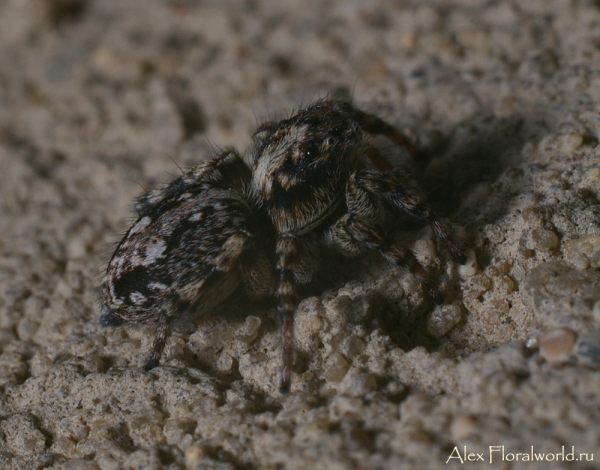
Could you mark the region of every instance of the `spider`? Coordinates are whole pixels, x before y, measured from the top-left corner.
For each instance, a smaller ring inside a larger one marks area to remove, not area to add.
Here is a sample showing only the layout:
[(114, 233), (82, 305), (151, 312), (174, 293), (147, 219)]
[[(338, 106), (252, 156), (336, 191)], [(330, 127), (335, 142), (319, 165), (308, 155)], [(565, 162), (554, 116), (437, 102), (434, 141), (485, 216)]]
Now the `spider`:
[(405, 212), (429, 222), (436, 236), (445, 243), (456, 261), (464, 263), (465, 258), (446, 227), (429, 206), (410, 186), (405, 175), (371, 149), (363, 133), (385, 136), (415, 155), (417, 150), (398, 130), (376, 116), (360, 111), (347, 102), (324, 99), (302, 109), (289, 119), (261, 124), (254, 134), (254, 161), (252, 170), (234, 150), (225, 151), (214, 159), (191, 168), (164, 188), (146, 193), (136, 203), (138, 218), (122, 239), (109, 262), (103, 284), (101, 325), (105, 327), (134, 323), (156, 327), (152, 348), (145, 365), (146, 370), (156, 367), (171, 331), (191, 318), (203, 316), (230, 296), (241, 284), (250, 295), (259, 298), (275, 296), (281, 321), (283, 360), (280, 391), (286, 394), (290, 390), (293, 353), (293, 322), (297, 285), (310, 282), (319, 267), (318, 258), (322, 247), (353, 257), (375, 250), (392, 263), (409, 269), (432, 299), (439, 303), (442, 298), (435, 285), (411, 252), (386, 232), (383, 221), (387, 213)]
[(378, 117), (362, 111), (343, 101), (322, 99), (299, 111), (290, 118), (277, 122), (268, 122), (259, 127), (254, 136), (256, 146), (253, 173), (253, 185), (276, 231), (275, 269), (277, 278), (276, 295), (283, 336), (283, 362), (280, 391), (285, 394), (290, 390), (293, 355), (293, 318), (296, 302), (297, 284), (309, 282), (318, 264), (309, 262), (314, 253), (315, 243), (353, 257), (375, 250), (391, 263), (408, 268), (435, 303), (442, 303), (442, 297), (422, 266), (411, 251), (392, 238), (382, 226), (386, 212), (403, 212), (428, 222), (437, 238), (443, 241), (456, 261), (464, 265), (465, 256), (450, 235), (446, 226), (436, 215), (429, 204), (412, 188), (403, 172), (393, 168), (375, 152), (370, 149), (364, 134), (381, 135), (404, 147), (414, 156), (417, 150), (399, 131)]
[(119, 243), (108, 265), (103, 285), (101, 325), (105, 327), (132, 323), (148, 325), (156, 328), (152, 349), (144, 367), (149, 370), (157, 366), (167, 340), (173, 329), (209, 312), (233, 293), (241, 283), (252, 296), (265, 297), (271, 293), (273, 285), (272, 264), (268, 260), (260, 240), (263, 234), (265, 224), (257, 220), (260, 215), (256, 200), (251, 193), (251, 170), (235, 150), (226, 150), (212, 160), (189, 169), (163, 189), (150, 191), (138, 199), (135, 206), (138, 218)]

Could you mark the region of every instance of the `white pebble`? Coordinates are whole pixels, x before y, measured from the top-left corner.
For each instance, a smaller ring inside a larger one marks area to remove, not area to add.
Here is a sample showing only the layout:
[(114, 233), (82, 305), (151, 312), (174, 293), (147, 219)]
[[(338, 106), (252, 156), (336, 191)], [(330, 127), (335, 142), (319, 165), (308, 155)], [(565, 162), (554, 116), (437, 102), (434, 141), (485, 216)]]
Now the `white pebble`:
[(461, 277), (471, 277), (475, 275), (479, 270), (479, 269), (475, 252), (472, 250), (465, 250), (466, 258), (467, 258), (465, 264), (459, 266), (459, 272)]

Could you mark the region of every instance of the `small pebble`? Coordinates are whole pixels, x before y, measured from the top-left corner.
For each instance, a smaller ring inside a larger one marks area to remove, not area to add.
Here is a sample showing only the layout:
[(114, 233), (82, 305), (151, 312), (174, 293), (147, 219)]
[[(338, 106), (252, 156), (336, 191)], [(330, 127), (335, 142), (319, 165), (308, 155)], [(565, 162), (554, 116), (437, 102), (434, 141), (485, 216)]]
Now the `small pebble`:
[(507, 275), (503, 275), (498, 278), (497, 283), (497, 287), (499, 292), (506, 295), (510, 294), (516, 290), (516, 285), (514, 281)]
[(436, 258), (437, 254), (435, 244), (433, 240), (429, 238), (421, 238), (414, 243), (413, 247), (413, 251), (416, 256), (422, 261), (426, 264), (428, 264), (430, 260)]
[(569, 358), (573, 350), (577, 337), (576, 333), (569, 329), (564, 327), (557, 327), (549, 330), (543, 333), (539, 340), (540, 350), (540, 354), (546, 361), (552, 365), (560, 365), (565, 363)]
[(568, 134), (562, 137), (562, 141), (563, 147), (566, 152), (573, 152), (582, 146), (584, 139), (583, 135), (577, 134), (571, 133), (573, 134)]
[(238, 338), (242, 339), (245, 343), (250, 343), (254, 341), (258, 335), (261, 323), (261, 319), (258, 317), (250, 315), (251, 316), (246, 317), (245, 322), (239, 329), (237, 333)]
[(464, 265), (459, 265), (459, 272), (461, 277), (470, 277), (475, 275), (479, 271), (479, 267), (477, 261), (477, 259), (474, 250), (466, 250), (465, 254), (467, 259)]
[(197, 399), (192, 403), (192, 407), (194, 416), (198, 419), (202, 419), (212, 414), (217, 410), (219, 403), (215, 398), (206, 396)]
[(65, 457), (70, 458), (75, 454), (76, 450), (76, 444), (69, 438), (64, 436), (60, 437), (54, 441), (51, 447), (51, 451)]
[(198, 462), (206, 456), (206, 452), (204, 448), (200, 446), (196, 445), (192, 445), (186, 449), (185, 454), (185, 460), (187, 464), (194, 464)]
[(536, 207), (534, 206), (528, 206), (521, 210), (521, 216), (525, 222), (532, 224), (537, 223), (542, 223), (542, 220)]
[(537, 228), (532, 231), (532, 237), (533, 241), (538, 249), (545, 252), (551, 252), (555, 250), (559, 247), (560, 242), (556, 234), (552, 231), (540, 228)]
[(585, 254), (578, 253), (574, 255), (567, 258), (566, 258), (571, 265), (576, 268), (583, 270), (587, 269), (589, 266), (590, 262), (589, 258), (584, 255)]
[(189, 429), (188, 423), (184, 420), (175, 418), (173, 419), (169, 419), (164, 423), (163, 428), (163, 433), (166, 438), (167, 443), (170, 445), (178, 445), (183, 439), (186, 436)]
[(451, 431), (452, 437), (455, 442), (463, 440), (475, 434), (477, 430), (476, 422), (475, 418), (469, 415), (462, 415), (454, 418), (451, 424)]
[(531, 336), (527, 338), (525, 342), (525, 347), (529, 349), (537, 349), (539, 344), (538, 339), (536, 336)]
[(184, 403), (178, 403), (180, 404), (176, 405), (173, 411), (173, 417), (176, 418), (184, 418), (188, 417), (191, 411), (190, 406)]
[(351, 336), (346, 338), (343, 343), (341, 349), (343, 354), (347, 357), (351, 358), (357, 356), (363, 352), (366, 346), (363, 340), (355, 336)]
[(441, 338), (450, 332), (460, 321), (462, 316), (460, 306), (453, 304), (451, 305), (447, 305), (437, 306), (429, 316), (427, 323), (427, 330), (429, 334), (437, 338)]
[(367, 392), (373, 391), (377, 389), (377, 383), (374, 375), (369, 373), (361, 373), (352, 378), (351, 383), (351, 389), (354, 396), (364, 396)]
[(349, 364), (341, 353), (333, 353), (330, 364), (328, 368), (325, 373), (325, 377), (327, 381), (337, 383), (343, 379), (349, 368)]
[(184, 350), (180, 345), (176, 344), (171, 344), (168, 349), (167, 354), (165, 354), (166, 361), (182, 357), (184, 352)]
[(226, 353), (222, 353), (219, 357), (217, 361), (217, 366), (218, 370), (223, 371), (230, 371), (232, 368), (234, 363), (233, 359), (230, 355)]
[(587, 234), (575, 239), (566, 240), (565, 239), (563, 243), (565, 255), (569, 257), (578, 254), (591, 255), (595, 248), (600, 246), (600, 234)]

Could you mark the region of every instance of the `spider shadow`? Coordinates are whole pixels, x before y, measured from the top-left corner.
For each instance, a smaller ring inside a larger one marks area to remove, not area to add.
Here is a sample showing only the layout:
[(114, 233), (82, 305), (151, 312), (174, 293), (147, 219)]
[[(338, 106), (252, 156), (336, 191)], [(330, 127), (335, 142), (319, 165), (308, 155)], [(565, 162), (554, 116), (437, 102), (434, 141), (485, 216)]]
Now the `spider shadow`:
[[(471, 118), (459, 123), (444, 133), (439, 133), (421, 153), (416, 164), (416, 178), (435, 211), (465, 229), (466, 237), (463, 243), (469, 248), (469, 238), (475, 238), (486, 225), (496, 223), (508, 214), (515, 198), (532, 188), (535, 173), (539, 170), (540, 164), (523, 165), (528, 143), (532, 152), (537, 142), (553, 128), (550, 117), (545, 121), (536, 115), (525, 113), (516, 113), (503, 117), (497, 117), (490, 111), (484, 110)], [(479, 266), (483, 269), (491, 262), (491, 253), (484, 249), (476, 249)]]
[[(427, 147), (423, 148), (415, 163), (421, 170), (417, 176), (423, 188), (428, 188), (427, 197), (437, 211), (443, 215), (453, 215), (453, 220), (462, 223), (470, 223), (472, 214), (461, 211), (461, 196), (478, 184), (495, 184), (507, 170), (517, 167), (522, 159), (521, 151), (526, 141), (539, 138), (540, 129), (534, 129), (535, 125), (522, 115), (516, 114), (510, 116), (499, 118), (488, 112), (483, 111), (476, 116), (457, 125), (444, 134), (439, 133)], [(493, 223), (505, 215), (510, 201), (506, 189), (498, 185), (493, 188), (499, 193), (480, 201), (478, 215), (483, 215), (483, 223)], [(427, 165), (434, 166), (433, 171), (423, 171)], [(439, 168), (435, 169), (436, 163)]]

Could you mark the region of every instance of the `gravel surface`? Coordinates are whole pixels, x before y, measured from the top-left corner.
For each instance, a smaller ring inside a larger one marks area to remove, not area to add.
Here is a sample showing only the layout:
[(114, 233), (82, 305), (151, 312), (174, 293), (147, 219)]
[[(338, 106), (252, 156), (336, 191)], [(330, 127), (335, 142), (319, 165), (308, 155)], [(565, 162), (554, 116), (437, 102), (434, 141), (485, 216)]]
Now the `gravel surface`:
[[(485, 459), (470, 468), (527, 469), (600, 469), (600, 4), (594, 0), (283, 1), (257, 0), (0, 0), (0, 469), (434, 469), (463, 467), (461, 459)], [(160, 367), (146, 373), (142, 367), (153, 333), (142, 328), (102, 329), (99, 325), (99, 285), (114, 244), (133, 221), (133, 198), (228, 145), (247, 153), (257, 122), (289, 116), (298, 105), (325, 96), (343, 98), (390, 121), (420, 145), (421, 157), (415, 162), (381, 138), (374, 142), (388, 158), (407, 168), (468, 250), (468, 264), (456, 266), (424, 225), (403, 219), (400, 235), (438, 280), (447, 300), (442, 306), (432, 306), (412, 277), (372, 255), (355, 261), (325, 260), (322, 277), (304, 292), (295, 319), (297, 354), (291, 394), (279, 395), (280, 339), (276, 310), (234, 297), (191, 330), (171, 337)]]

